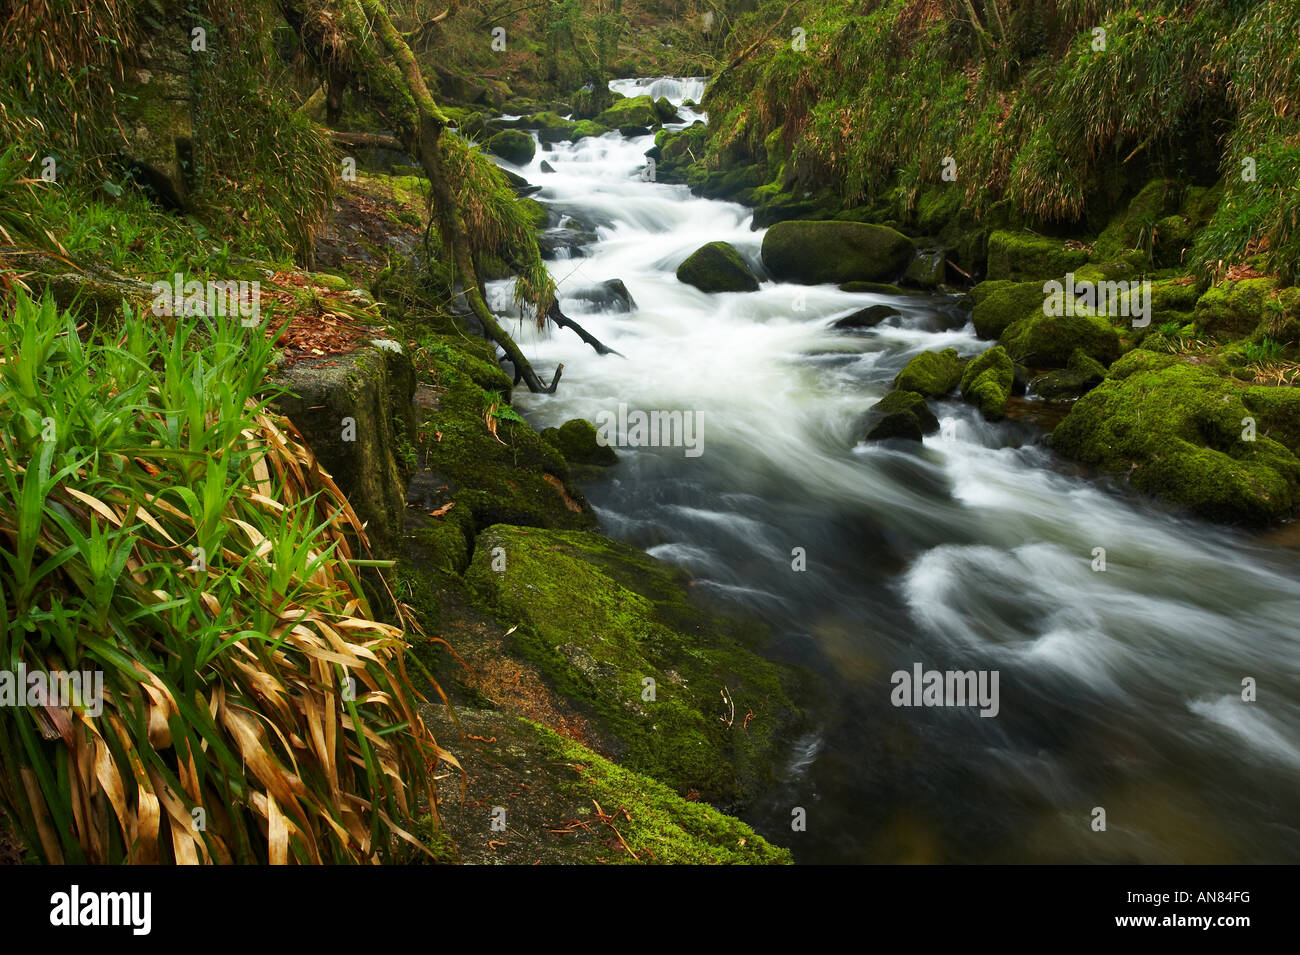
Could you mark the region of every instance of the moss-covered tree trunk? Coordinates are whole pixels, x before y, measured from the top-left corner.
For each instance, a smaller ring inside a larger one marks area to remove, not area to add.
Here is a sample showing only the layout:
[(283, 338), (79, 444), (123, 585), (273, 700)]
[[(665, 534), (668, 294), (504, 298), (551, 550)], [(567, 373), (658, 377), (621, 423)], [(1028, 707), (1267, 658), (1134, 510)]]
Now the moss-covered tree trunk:
[(331, 75), (343, 68), (351, 75), (352, 84), (390, 121), (402, 146), (420, 162), (431, 184), (435, 217), (445, 249), (450, 253), (468, 305), (493, 340), (502, 347), (514, 366), (517, 374), (532, 392), (554, 391), (559, 379), (559, 368), (550, 385), (544, 386), (515, 342), (497, 321), (485, 303), (475, 268), (463, 218), (447, 176), (439, 139), (448, 122), (430, 94), (413, 52), (379, 0), (335, 0), (326, 6), (299, 0), (281, 0), (287, 21), (296, 28), (306, 48)]

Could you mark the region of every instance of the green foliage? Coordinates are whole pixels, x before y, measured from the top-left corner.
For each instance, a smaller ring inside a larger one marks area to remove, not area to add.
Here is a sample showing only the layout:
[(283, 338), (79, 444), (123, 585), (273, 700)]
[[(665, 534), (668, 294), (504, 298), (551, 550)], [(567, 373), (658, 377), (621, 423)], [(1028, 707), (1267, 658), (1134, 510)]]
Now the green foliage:
[[(806, 3), (796, 15), (807, 32), (807, 51), (795, 50), (787, 28), (772, 29), (785, 4), (772, 0), (737, 21), (734, 50), (760, 40), (757, 52), (725, 69), (709, 90), (709, 163), (763, 161), (774, 173), (770, 136), (780, 134), (782, 186), (816, 190), (829, 187), (846, 203), (868, 202), (887, 217), (908, 215), (924, 185), (959, 190), (976, 216), (1005, 199), (1032, 221), (1080, 222), (1096, 199), (1112, 202), (1114, 190), (1125, 191), (1126, 161), (1182, 178), (1189, 150), (1214, 151), (1216, 123), (1227, 133), (1220, 166), (1227, 193), (1187, 264), (1220, 267), (1257, 252), (1289, 282), (1300, 268), (1300, 118), (1292, 106), (1300, 97), (1300, 0), (1118, 3), (1068, 0), (1047, 17), (1041, 4), (974, 3), (980, 23), (972, 25), (966, 3), (923, 4), (907, 0), (882, 0), (864, 5), (843, 0)], [(1259, 175), (1251, 182), (1240, 175), (1244, 157), (1255, 158)], [(957, 179), (943, 181), (944, 157), (954, 157)], [(1093, 28), (1105, 29), (1105, 49), (1100, 49)], [(1142, 239), (1150, 252), (1155, 222)]]
[[(248, 330), (237, 319), (180, 318), (169, 328), (128, 313), (120, 328), (83, 340), (72, 316), (18, 293), (0, 326), (0, 524), (0, 670), (99, 672), (103, 695), (86, 691), (72, 706), (0, 707), (0, 798), (32, 848), (47, 862), (368, 861), (386, 855), (416, 807), (416, 792), (433, 805), (429, 772), (439, 751), (420, 720), (401, 662), (401, 630), (373, 621), (354, 569), (349, 536), (361, 530), (341, 494), (285, 421), (268, 413), (262, 384), (272, 348), (262, 329)], [(356, 696), (338, 690), (346, 677), (355, 680)]]

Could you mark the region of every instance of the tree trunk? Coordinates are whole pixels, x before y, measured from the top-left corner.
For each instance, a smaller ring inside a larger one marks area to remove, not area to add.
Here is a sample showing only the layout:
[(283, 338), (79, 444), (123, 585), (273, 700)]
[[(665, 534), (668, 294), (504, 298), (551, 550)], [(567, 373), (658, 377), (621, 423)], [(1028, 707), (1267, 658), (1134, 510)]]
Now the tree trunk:
[[(419, 160), (432, 186), (434, 212), (445, 249), (450, 252), (468, 305), (493, 340), (506, 352), (518, 375), (532, 392), (554, 392), (559, 372), (549, 386), (543, 384), (515, 342), (498, 323), (484, 301), (470, 249), (462, 214), (448, 182), (440, 144), (441, 133), (449, 122), (430, 95), (412, 51), (379, 0), (337, 0), (331, 5), (338, 16), (323, 24), (313, 20), (309, 4), (302, 0), (281, 0), (287, 19), (298, 31), (305, 46), (327, 70), (341, 63), (351, 68), (355, 88), (360, 88), (375, 108), (389, 118), (398, 139), (408, 153)], [(343, 29), (347, 44), (345, 49), (335, 48), (333, 30)]]

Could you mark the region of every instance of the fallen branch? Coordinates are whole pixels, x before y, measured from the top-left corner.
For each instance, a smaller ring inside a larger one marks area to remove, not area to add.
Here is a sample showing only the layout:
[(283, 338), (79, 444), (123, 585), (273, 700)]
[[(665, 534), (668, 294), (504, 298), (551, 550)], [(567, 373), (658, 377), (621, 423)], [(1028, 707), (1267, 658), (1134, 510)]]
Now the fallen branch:
[(585, 342), (591, 346), (599, 355), (613, 354), (622, 357), (626, 357), (619, 352), (605, 345), (589, 333), (580, 325), (563, 313), (559, 306), (558, 302), (553, 302), (547, 313), (548, 319), (556, 325), (560, 327), (570, 328)]
[(383, 148), (402, 152), (406, 151), (404, 145), (396, 137), (384, 134), (330, 130), (331, 140), (340, 145), (362, 148)]

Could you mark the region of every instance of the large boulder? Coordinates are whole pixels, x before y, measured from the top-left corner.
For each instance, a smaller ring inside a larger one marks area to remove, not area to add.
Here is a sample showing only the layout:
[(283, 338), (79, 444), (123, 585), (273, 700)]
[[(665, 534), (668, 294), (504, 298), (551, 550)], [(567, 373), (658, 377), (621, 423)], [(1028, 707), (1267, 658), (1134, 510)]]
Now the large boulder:
[(939, 431), (939, 422), (929, 408), (923, 395), (911, 391), (893, 390), (869, 410), (869, 417), (873, 420), (864, 437), (869, 441), (883, 440), (897, 438), (921, 442), (924, 435)]
[(1115, 328), (1106, 318), (1089, 314), (1080, 307), (1075, 315), (1048, 316), (1041, 313), (1033, 313), (1009, 326), (1001, 336), (1000, 343), (1017, 362), (1036, 367), (1053, 368), (1065, 367), (1076, 348), (1107, 365), (1117, 358), (1121, 349), (1119, 336)]
[(762, 261), (776, 279), (807, 284), (833, 283), (838, 284), (856, 281), (880, 281), (896, 277), (907, 267), (915, 252), (912, 240), (893, 229), (884, 226), (853, 222), (792, 220), (774, 224), (765, 234), (762, 246)]
[(396, 459), (397, 448), (411, 445), (415, 424), (414, 404), (415, 376), (412, 362), (399, 343), (385, 340), (345, 355), (298, 362), (275, 371), (271, 384), (286, 391), (275, 398), (275, 407), (293, 422), (366, 525), (368, 538), (377, 553), (389, 553), (402, 529), (406, 503), (403, 464)]
[(941, 397), (949, 393), (960, 384), (965, 363), (954, 349), (948, 348), (941, 352), (924, 352), (911, 359), (894, 381), (894, 387), (906, 391), (914, 392), (929, 397)]
[(1186, 362), (1182, 356), (1138, 349), (1114, 363), (1106, 380), (1079, 400), (1050, 437), (1053, 449), (1093, 467), (1130, 476), (1133, 487), (1209, 519), (1230, 522), (1261, 523), (1287, 517), (1300, 496), (1300, 402), (1290, 395), (1275, 398), (1291, 389), (1247, 388), (1205, 366)]
[(1012, 391), (1015, 375), (1014, 364), (1004, 348), (995, 346), (970, 361), (965, 368), (960, 385), (962, 398), (978, 407), (987, 420), (997, 420), (1005, 417), (1007, 404)]
[(1019, 283), (1006, 280), (994, 280), (980, 283), (973, 288), (971, 294), (975, 301), (972, 311), (972, 320), (977, 334), (984, 339), (998, 339), (1009, 326), (1035, 312), (1041, 312), (1046, 296), (1042, 282), (1027, 282)]
[(1264, 313), (1265, 302), (1271, 297), (1276, 282), (1270, 277), (1230, 282), (1225, 282), (1208, 289), (1195, 304), (1193, 313), (1198, 333), (1218, 339), (1230, 339), (1248, 336), (1257, 328)]
[(741, 292), (758, 291), (759, 284), (746, 262), (735, 248), (726, 242), (716, 241), (702, 246), (683, 261), (676, 271), (678, 280), (707, 292)]
[(988, 261), (987, 278), (1017, 281), (1058, 278), (1086, 264), (1089, 258), (1088, 253), (1082, 249), (1068, 248), (1063, 240), (1019, 232), (997, 231), (990, 235), (988, 242)]
[(510, 163), (520, 166), (526, 165), (534, 158), (536, 148), (532, 136), (518, 130), (503, 130), (489, 139), (485, 145), (486, 150)]
[(647, 95), (619, 99), (595, 118), (599, 123), (611, 129), (629, 125), (645, 127), (654, 127), (660, 125), (661, 121), (653, 99)]

